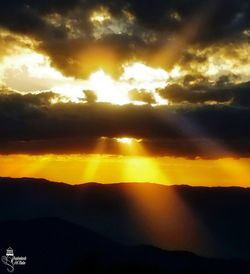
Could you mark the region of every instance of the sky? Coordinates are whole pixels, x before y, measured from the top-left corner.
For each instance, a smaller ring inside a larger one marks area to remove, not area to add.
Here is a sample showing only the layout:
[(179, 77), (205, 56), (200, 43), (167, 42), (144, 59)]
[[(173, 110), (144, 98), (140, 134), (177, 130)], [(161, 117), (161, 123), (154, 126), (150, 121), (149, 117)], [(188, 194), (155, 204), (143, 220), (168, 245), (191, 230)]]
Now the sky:
[(213, 186), (218, 185), (249, 186), (250, 140), (249, 116), (250, 112), (250, 3), (246, 0), (209, 0), (171, 1), (129, 0), (62, 0), (40, 1), (22, 0), (0, 1), (0, 176), (44, 178), (74, 184), (92, 181), (104, 183), (129, 182), (152, 182), (166, 184), (183, 184)]

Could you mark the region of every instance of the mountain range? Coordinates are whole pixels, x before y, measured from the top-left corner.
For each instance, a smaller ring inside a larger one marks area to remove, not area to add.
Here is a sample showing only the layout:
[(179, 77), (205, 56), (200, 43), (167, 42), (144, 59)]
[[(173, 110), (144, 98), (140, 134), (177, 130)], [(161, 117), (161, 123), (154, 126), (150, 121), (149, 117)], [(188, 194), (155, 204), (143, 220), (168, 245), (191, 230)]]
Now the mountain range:
[[(152, 184), (129, 183), (104, 185), (95, 183), (72, 185), (52, 182), (42, 179), (23, 178), (19, 179), (7, 178), (0, 178), (0, 251), (2, 256), (10, 245), (19, 256), (27, 256), (27, 266), (16, 266), (18, 273), (74, 274), (87, 273), (106, 274), (104, 273), (139, 274), (174, 273), (179, 274), (194, 273), (250, 273), (250, 189), (235, 187), (213, 187), (167, 186)], [(0, 269), (6, 269), (2, 263)]]

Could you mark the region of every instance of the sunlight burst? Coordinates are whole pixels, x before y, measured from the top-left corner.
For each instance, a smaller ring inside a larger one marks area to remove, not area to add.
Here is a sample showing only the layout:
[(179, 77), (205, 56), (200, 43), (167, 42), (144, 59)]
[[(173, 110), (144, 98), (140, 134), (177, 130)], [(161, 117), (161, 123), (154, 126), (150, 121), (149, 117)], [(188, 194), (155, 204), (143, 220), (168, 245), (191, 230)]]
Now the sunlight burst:
[(96, 22), (101, 24), (102, 23), (107, 20), (110, 20), (111, 18), (110, 12), (106, 8), (102, 7), (98, 10), (93, 12), (90, 18), (90, 20), (93, 24), (94, 23)]
[(127, 95), (127, 93), (123, 86), (120, 85), (113, 79), (102, 70), (100, 70), (90, 75), (89, 82), (90, 87), (96, 94), (99, 102), (107, 102), (120, 105), (127, 104), (129, 103), (129, 99)]
[(126, 137), (121, 137), (119, 138), (114, 138), (114, 140), (115, 140), (119, 143), (132, 145), (130, 144), (134, 143), (139, 143), (143, 140), (141, 139), (132, 138)]
[[(73, 77), (66, 76), (52, 66), (49, 57), (30, 49), (20, 49), (20, 50), (4, 58), (0, 68), (0, 74), (4, 76), (2, 80), (0, 76), (0, 81), (4, 81), (9, 87), (26, 93), (28, 88), (33, 92), (39, 93), (46, 91), (53, 91), (61, 96), (55, 99), (50, 103), (64, 103), (68, 102), (83, 103), (87, 102), (84, 91), (91, 90), (96, 94), (97, 102), (102, 102), (120, 105), (132, 104), (137, 105), (149, 104), (149, 102), (142, 98), (131, 98), (130, 92), (134, 90), (140, 92), (147, 93), (152, 99), (151, 105), (168, 105), (168, 100), (161, 97), (157, 90), (166, 87), (171, 74), (163, 69), (151, 67), (139, 62), (123, 64), (121, 76), (115, 79), (101, 68), (95, 71), (86, 79), (76, 79)], [(26, 82), (22, 81), (25, 77)], [(15, 77), (12, 76), (14, 72)]]
[(115, 140), (120, 143), (126, 144), (130, 144), (128, 145), (132, 144), (133, 139), (131, 138), (123, 137), (125, 138), (116, 138)]

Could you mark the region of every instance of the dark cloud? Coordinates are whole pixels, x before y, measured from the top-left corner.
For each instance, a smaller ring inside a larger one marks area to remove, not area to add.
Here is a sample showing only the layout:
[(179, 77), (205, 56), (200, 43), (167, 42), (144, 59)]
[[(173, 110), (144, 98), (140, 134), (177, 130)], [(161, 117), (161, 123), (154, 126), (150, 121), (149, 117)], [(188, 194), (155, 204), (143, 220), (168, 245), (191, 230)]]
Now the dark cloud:
[(106, 136), (106, 153), (120, 153), (117, 147), (117, 142), (111, 138), (117, 137), (128, 136), (143, 140), (141, 144), (152, 154), (189, 157), (213, 157), (232, 156), (237, 157), (250, 155), (250, 135), (249, 122), (250, 108), (239, 106), (205, 106), (201, 107), (185, 106), (165, 106), (151, 107), (150, 105), (140, 106), (131, 105), (119, 106), (108, 104), (93, 103), (79, 104), (68, 103), (62, 104), (50, 104), (50, 100), (58, 95), (51, 93), (42, 93), (38, 95), (25, 95), (0, 93), (0, 153), (71, 153), (92, 153), (98, 140), (102, 137)]
[[(183, 54), (187, 45), (191, 43), (206, 44), (227, 40), (234, 41), (241, 38), (243, 31), (250, 28), (250, 5), (248, 0), (237, 1), (233, 0), (192, 0), (188, 1), (142, 0), (133, 1), (129, 0), (80, 0), (64, 1), (54, 0), (48, 1), (14, 0), (10, 1), (0, 0), (0, 26), (17, 33), (27, 35), (39, 41), (39, 49), (47, 53), (51, 58), (54, 65), (61, 69), (64, 73), (84, 78), (89, 72), (101, 67), (113, 74), (119, 71), (120, 64), (136, 57), (145, 58), (149, 61), (145, 56), (153, 54), (162, 47), (169, 43), (173, 43), (173, 38), (183, 40), (175, 46), (179, 49), (179, 53), (175, 55), (178, 59)], [(106, 33), (96, 39), (93, 34), (96, 28), (89, 20), (90, 14), (101, 6), (106, 7), (110, 12), (113, 18), (120, 21), (119, 26), (124, 25), (120, 31), (114, 26), (99, 24), (98, 27), (105, 27)], [(126, 17), (124, 11), (130, 12), (136, 19), (132, 24)], [(57, 21), (49, 20), (50, 16), (57, 16)]]
[(130, 100), (134, 101), (138, 101), (150, 104), (152, 104), (156, 103), (156, 102), (152, 94), (152, 93), (149, 92), (145, 90), (132, 90), (130, 91), (129, 91), (128, 95), (130, 99)]
[[(158, 91), (161, 96), (166, 99), (173, 103), (189, 103), (194, 104), (198, 103), (202, 104), (207, 103), (227, 103), (232, 105), (244, 107), (244, 106), (249, 107), (250, 105), (250, 82), (245, 83), (236, 85), (233, 85), (229, 83), (228, 77), (221, 77), (215, 85), (211, 87), (209, 84), (197, 84), (184, 86), (176, 84), (170, 85), (163, 89)], [(191, 79), (196, 82), (193, 77), (189, 79)]]
[[(96, 103), (96, 95), (91, 91), (84, 91), (87, 104), (50, 104), (58, 95), (51, 93), (21, 95), (5, 88), (0, 91), (0, 153), (91, 153), (102, 136), (106, 136), (106, 153), (119, 153), (116, 142), (112, 137), (127, 136), (143, 139), (142, 145), (153, 154), (192, 157), (250, 156), (250, 135), (248, 118), (250, 113), (250, 83), (232, 85), (233, 75), (224, 75), (215, 83), (211, 84), (207, 78), (201, 75), (187, 75), (180, 85), (171, 85), (164, 89), (158, 91), (160, 95), (174, 103), (179, 103), (179, 106), (136, 106), (132, 105), (120, 106)], [(232, 49), (221, 54), (225, 57), (239, 59), (244, 64), (246, 57), (240, 50), (234, 50), (233, 43), (239, 43), (248, 39), (242, 35), (243, 31), (250, 29), (250, 4), (248, 0), (191, 0), (187, 1), (179, 0), (84, 0), (46, 0), (42, 1), (22, 0), (0, 1), (0, 27), (15, 33), (27, 36), (40, 42), (32, 46), (49, 55), (53, 64), (66, 74), (84, 78), (91, 72), (100, 68), (115, 75), (120, 72), (121, 66), (125, 61), (141, 59), (157, 65), (155, 60), (162, 59), (160, 64), (176, 64), (178, 60), (183, 67), (192, 72), (193, 65), (202, 65), (207, 62), (208, 56), (229, 41)], [(22, 47), (31, 46), (32, 42), (19, 41), (19, 37), (10, 35), (1, 38), (0, 55), (8, 54), (6, 47), (19, 42)], [(95, 24), (89, 20), (92, 12), (106, 6), (113, 20)], [(151, 94), (141, 90), (130, 91), (130, 98), (153, 104), (154, 100)], [(211, 106), (203, 105), (212, 102), (223, 104)], [(186, 50), (190, 46), (192, 50)]]
[(97, 96), (95, 92), (91, 90), (84, 90), (83, 92), (85, 96), (85, 100), (89, 103), (95, 103), (97, 100)]

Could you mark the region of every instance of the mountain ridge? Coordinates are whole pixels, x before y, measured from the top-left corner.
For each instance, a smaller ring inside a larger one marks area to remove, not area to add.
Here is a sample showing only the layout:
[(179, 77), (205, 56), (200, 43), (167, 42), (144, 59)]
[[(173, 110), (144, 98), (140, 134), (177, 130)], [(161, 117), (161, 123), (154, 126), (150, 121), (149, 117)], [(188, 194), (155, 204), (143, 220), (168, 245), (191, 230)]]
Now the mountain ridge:
[(69, 186), (74, 187), (78, 187), (91, 185), (95, 186), (96, 185), (104, 186), (123, 185), (137, 184), (140, 185), (154, 185), (166, 187), (183, 187), (198, 188), (211, 189), (215, 188), (220, 189), (220, 188), (225, 189), (223, 188), (232, 189), (245, 189), (249, 190), (250, 186), (236, 186), (232, 185), (224, 186), (220, 185), (210, 186), (197, 185), (181, 184), (168, 184), (149, 182), (117, 182), (111, 183), (89, 182), (80, 183), (76, 184), (72, 184), (67, 182), (61, 181), (55, 181), (43, 178), (22, 177), (8, 177), (0, 176), (0, 183), (4, 183), (9, 182), (12, 180), (17, 182), (18, 181), (23, 181), (32, 183), (36, 182), (40, 182), (52, 184), (57, 184)]
[[(108, 273), (113, 274), (117, 273), (122, 274), (128, 273), (135, 274), (139, 273), (156, 274), (184, 274), (197, 272), (207, 274), (222, 273), (233, 274), (237, 273), (242, 274), (248, 274), (250, 270), (250, 260), (208, 258), (202, 257), (190, 252), (184, 251), (170, 251), (147, 245), (127, 246), (115, 242), (83, 227), (57, 218), (43, 218), (34, 220), (2, 222), (0, 224), (0, 250), (2, 255), (10, 245), (13, 248), (15, 255), (28, 257), (26, 266), (15, 266), (15, 270), (22, 274), (84, 274), (97, 274)], [(6, 271), (5, 266), (0, 263), (0, 271)]]
[(25, 220), (48, 217), (57, 217), (76, 224), (80, 225), (123, 244), (147, 244), (170, 250), (186, 250), (204, 256), (232, 258), (233, 257), (250, 258), (250, 189), (237, 187), (213, 187), (169, 186), (150, 184), (123, 183), (106, 185), (93, 183), (78, 185), (71, 185), (30, 178), (0, 178), (0, 221), (17, 220)]

